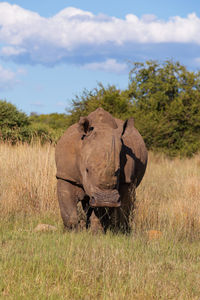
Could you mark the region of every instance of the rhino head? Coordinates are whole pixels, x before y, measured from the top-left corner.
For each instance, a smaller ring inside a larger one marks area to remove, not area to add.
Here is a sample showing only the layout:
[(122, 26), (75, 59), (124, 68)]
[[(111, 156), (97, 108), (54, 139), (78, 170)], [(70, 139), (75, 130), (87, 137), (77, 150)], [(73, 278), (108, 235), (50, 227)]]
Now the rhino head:
[(121, 205), (119, 191), (120, 163), (120, 154), (122, 147), (122, 142), (118, 127), (113, 117), (102, 109), (99, 109), (87, 117), (81, 118), (79, 122), (79, 129), (82, 134), (82, 140), (80, 152), (79, 163), (80, 172), (82, 177), (82, 183), (85, 191), (90, 198), (90, 205), (94, 207), (118, 207)]

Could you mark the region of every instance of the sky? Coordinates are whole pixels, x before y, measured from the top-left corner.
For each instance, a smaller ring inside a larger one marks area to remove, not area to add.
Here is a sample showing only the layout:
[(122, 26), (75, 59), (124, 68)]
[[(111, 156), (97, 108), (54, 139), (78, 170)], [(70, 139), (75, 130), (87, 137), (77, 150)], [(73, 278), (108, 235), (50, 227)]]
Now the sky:
[(17, 0), (6, 2), (0, 1), (0, 99), (9, 101), (26, 113), (36, 112), (40, 114), (46, 114), (55, 112), (64, 113), (71, 107), (71, 102), (76, 95), (81, 96), (84, 89), (91, 90), (100, 82), (106, 86), (113, 84), (122, 89), (128, 87), (128, 76), (131, 66), (130, 62), (144, 62), (148, 60), (157, 60), (161, 63), (169, 59), (178, 61), (189, 69), (195, 71), (200, 70), (200, 0), (165, 0), (106, 0), (97, 1), (91, 0)]

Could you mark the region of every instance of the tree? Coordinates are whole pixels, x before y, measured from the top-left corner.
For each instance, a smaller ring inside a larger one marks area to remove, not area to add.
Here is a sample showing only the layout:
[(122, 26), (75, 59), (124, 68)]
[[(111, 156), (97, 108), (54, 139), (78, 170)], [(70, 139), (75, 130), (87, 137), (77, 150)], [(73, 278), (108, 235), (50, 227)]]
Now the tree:
[(182, 155), (191, 155), (200, 149), (200, 72), (191, 72), (177, 62), (167, 61), (161, 65), (154, 61), (148, 61), (145, 63), (134, 63), (130, 74), (129, 95), (131, 99), (136, 125), (143, 136), (148, 147), (154, 149), (163, 151), (173, 155), (181, 154)]
[(109, 85), (106, 89), (100, 82), (97, 87), (91, 91), (84, 90), (81, 96), (76, 96), (72, 101), (72, 109), (68, 110), (69, 116), (69, 125), (73, 124), (79, 120), (80, 116), (85, 116), (99, 107), (101, 107), (112, 114), (115, 117), (125, 119), (130, 115), (131, 109), (131, 103), (130, 103), (127, 91), (122, 91), (118, 89), (113, 85)]
[(0, 140), (8, 141), (14, 144), (19, 141), (24, 142), (30, 142), (38, 138), (42, 142), (53, 142), (57, 139), (59, 135), (53, 129), (49, 128), (49, 126), (45, 124), (31, 124), (31, 121), (26, 114), (18, 110), (15, 105), (5, 101), (0, 100)]
[(68, 116), (65, 114), (54, 113), (48, 114), (39, 114), (32, 112), (30, 115), (29, 120), (31, 123), (32, 124), (44, 124), (55, 130), (60, 129), (66, 129), (68, 126)]
[(31, 122), (31, 127), (36, 134), (44, 140), (48, 140), (49, 138), (49, 141), (54, 142), (58, 140), (58, 139), (64, 132), (69, 125), (68, 126), (69, 120), (68, 122), (69, 117), (65, 114), (52, 113), (50, 114), (41, 114), (41, 115), (34, 113), (32, 113), (29, 118), (30, 124)]
[(28, 126), (30, 123), (25, 113), (19, 111), (16, 107), (16, 106), (8, 102), (1, 100), (0, 101), (0, 128), (3, 129), (3, 128), (16, 129), (21, 127)]
[(21, 112), (12, 104), (8, 102), (1, 100), (0, 101), (0, 140), (8, 140), (12, 143), (15, 143), (19, 140), (26, 140), (26, 139), (31, 137), (31, 133), (29, 129), (29, 125), (30, 123), (25, 113)]

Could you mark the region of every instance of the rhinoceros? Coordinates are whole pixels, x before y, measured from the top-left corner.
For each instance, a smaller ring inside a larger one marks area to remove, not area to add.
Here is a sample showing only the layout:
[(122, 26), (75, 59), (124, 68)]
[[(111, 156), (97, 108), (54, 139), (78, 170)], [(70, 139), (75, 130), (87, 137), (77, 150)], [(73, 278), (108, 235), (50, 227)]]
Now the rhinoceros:
[(61, 215), (65, 228), (77, 228), (79, 222), (77, 210), (77, 205), (80, 200), (87, 217), (86, 227), (90, 226), (91, 220), (99, 222), (105, 232), (108, 228), (126, 231), (130, 230), (130, 216), (134, 206), (135, 193), (135, 189), (140, 183), (144, 175), (147, 163), (147, 150), (142, 137), (135, 127), (133, 118), (123, 121), (115, 118), (109, 113), (102, 108), (98, 108), (86, 117), (81, 117), (79, 122), (69, 127), (57, 143), (55, 153), (57, 172), (56, 176), (57, 180), (57, 188), (58, 198)]

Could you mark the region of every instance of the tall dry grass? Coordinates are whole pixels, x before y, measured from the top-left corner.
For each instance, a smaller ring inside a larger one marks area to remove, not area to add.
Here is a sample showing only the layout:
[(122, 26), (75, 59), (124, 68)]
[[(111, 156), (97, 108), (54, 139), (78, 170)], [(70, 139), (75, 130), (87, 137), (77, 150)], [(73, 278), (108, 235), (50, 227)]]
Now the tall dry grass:
[(42, 145), (39, 142), (32, 145), (24, 144), (20, 143), (14, 146), (6, 143), (1, 143), (0, 146), (0, 213), (5, 216), (5, 215), (21, 213), (27, 214), (39, 212), (39, 213), (46, 212), (58, 212), (58, 207), (56, 199), (56, 180), (55, 175), (56, 173), (54, 157), (54, 147), (49, 144)]
[[(137, 190), (137, 197), (135, 214), (133, 227), (136, 232), (139, 232), (151, 229), (171, 232), (175, 232), (180, 236), (200, 236), (200, 155), (197, 155), (191, 159), (170, 159), (163, 155), (150, 153), (149, 158), (148, 168), (142, 183)], [(54, 147), (48, 144), (41, 146), (40, 144), (26, 145), (19, 144), (14, 146), (2, 143), (0, 146), (0, 214), (5, 217), (11, 214), (52, 213), (60, 216), (57, 202), (54, 153)]]
[(152, 229), (171, 232), (176, 232), (180, 236), (186, 236), (190, 237), (195, 236), (200, 236), (200, 154), (190, 159), (188, 158), (181, 159), (177, 158), (172, 160), (163, 155), (150, 153), (148, 168), (142, 183), (137, 190), (137, 196), (135, 218), (135, 227), (137, 230)]

